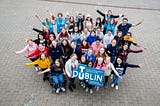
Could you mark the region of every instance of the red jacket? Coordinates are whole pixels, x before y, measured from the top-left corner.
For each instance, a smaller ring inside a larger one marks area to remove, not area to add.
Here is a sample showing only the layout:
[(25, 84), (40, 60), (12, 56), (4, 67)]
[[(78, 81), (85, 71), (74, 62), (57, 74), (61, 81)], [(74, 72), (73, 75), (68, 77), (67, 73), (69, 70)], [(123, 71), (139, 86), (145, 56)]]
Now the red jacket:
[[(28, 57), (31, 57), (37, 55), (40, 57), (41, 53), (42, 53), (39, 49), (38, 47), (34, 52), (28, 55)], [(48, 56), (49, 58), (49, 51), (48, 47), (45, 47), (44, 52), (47, 58)]]

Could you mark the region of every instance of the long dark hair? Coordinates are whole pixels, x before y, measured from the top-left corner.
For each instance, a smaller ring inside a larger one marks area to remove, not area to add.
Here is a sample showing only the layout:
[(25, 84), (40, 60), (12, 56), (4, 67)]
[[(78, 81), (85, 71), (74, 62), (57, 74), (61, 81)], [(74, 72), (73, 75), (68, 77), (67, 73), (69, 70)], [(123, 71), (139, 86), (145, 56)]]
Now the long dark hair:
[(55, 70), (59, 70), (57, 69), (60, 67), (60, 68), (64, 69), (64, 66), (61, 60), (60, 59), (56, 59), (55, 61), (56, 63), (56, 61), (60, 63), (60, 65), (61, 66), (57, 67), (55, 64)]
[[(61, 45), (64, 51), (67, 51), (71, 48), (69, 43), (67, 39), (63, 39), (61, 42)], [(64, 40), (65, 41), (68, 43), (65, 45), (63, 45)]]
[(87, 45), (86, 43), (86, 48), (87, 46), (89, 49), (89, 45), (86, 39), (83, 39), (81, 43), (81, 46), (84, 47), (83, 42), (84, 41), (86, 41)]
[(120, 64), (117, 63), (117, 59), (119, 58), (123, 61), (122, 62), (120, 65), (121, 67), (124, 63), (122, 57), (118, 56), (116, 59), (115, 63), (114, 64), (115, 68), (116, 67)]
[[(96, 27), (98, 24), (98, 28), (99, 26), (101, 30), (102, 26), (102, 22), (100, 17), (97, 17), (96, 20)], [(98, 20), (101, 22), (97, 23), (97, 21)]]

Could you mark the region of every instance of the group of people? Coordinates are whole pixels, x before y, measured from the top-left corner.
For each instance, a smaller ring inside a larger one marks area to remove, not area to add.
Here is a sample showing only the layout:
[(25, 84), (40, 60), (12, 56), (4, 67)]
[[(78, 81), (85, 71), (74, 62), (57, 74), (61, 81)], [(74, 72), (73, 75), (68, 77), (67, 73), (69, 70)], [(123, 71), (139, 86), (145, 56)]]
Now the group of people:
[[(46, 18), (46, 20), (42, 20), (37, 14), (36, 17), (42, 24), (42, 30), (30, 26), (30, 28), (38, 33), (38, 37), (34, 40), (30, 39), (27, 39), (27, 45), (23, 49), (19, 51), (15, 51), (16, 54), (20, 54), (24, 52), (27, 52), (26, 58), (28, 58), (32, 61), (30, 63), (26, 63), (26, 66), (30, 66), (34, 65), (36, 71), (39, 75), (43, 74), (43, 81), (49, 80), (51, 79), (54, 83), (55, 93), (65, 92), (67, 87), (72, 93), (76, 88), (75, 79), (72, 75), (72, 71), (78, 67), (78, 64), (84, 64), (88, 66), (88, 67), (92, 67), (103, 70), (105, 79), (104, 82), (104, 87), (108, 88), (109, 85), (117, 90), (121, 79), (123, 75), (125, 75), (127, 67), (139, 68), (143, 67), (143, 64), (136, 65), (128, 63), (127, 58), (129, 53), (138, 53), (143, 52), (147, 49), (142, 47), (134, 40), (132, 33), (128, 31), (130, 28), (142, 24), (143, 20), (135, 24), (129, 23), (127, 18), (125, 18), (123, 14), (117, 15), (113, 15), (111, 9), (104, 13), (99, 10), (96, 12), (100, 15), (96, 18), (95, 22), (90, 14), (85, 15), (81, 13), (77, 13), (75, 17), (66, 13), (67, 14), (58, 13), (57, 16), (54, 15), (47, 10), (51, 14), (50, 18)], [(94, 90), (98, 91), (100, 87), (89, 84), (87, 80), (79, 80), (79, 84), (84, 88), (86, 92), (92, 94)], [(137, 47), (140, 49), (136, 50), (131, 49), (132, 44)], [(109, 80), (112, 75), (112, 83), (108, 85), (108, 80)], [(68, 87), (64, 86), (67, 84), (65, 82), (68, 77)], [(122, 22), (117, 26), (118, 22), (122, 18)], [(55, 29), (55, 24), (56, 26), (56, 32)]]

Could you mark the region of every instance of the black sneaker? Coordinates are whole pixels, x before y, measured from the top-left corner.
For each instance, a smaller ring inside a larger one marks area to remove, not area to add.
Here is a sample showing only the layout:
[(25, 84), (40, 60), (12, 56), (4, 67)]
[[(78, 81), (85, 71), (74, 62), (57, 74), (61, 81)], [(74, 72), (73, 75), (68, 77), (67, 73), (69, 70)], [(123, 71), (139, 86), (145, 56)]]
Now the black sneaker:
[(76, 89), (75, 83), (74, 85), (73, 83), (73, 88)]
[(43, 81), (45, 82), (46, 78), (43, 77)]
[(73, 91), (73, 90), (70, 86), (69, 89), (72, 93)]

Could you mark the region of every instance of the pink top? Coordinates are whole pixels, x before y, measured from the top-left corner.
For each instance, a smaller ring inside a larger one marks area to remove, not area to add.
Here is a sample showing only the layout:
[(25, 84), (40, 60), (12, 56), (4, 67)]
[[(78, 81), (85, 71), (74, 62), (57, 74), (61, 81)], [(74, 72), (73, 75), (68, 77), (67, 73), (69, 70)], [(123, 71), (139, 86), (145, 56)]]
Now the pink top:
[(96, 43), (97, 42), (93, 42), (91, 46), (93, 48), (94, 54), (97, 54), (99, 50), (99, 49), (103, 47), (103, 44), (101, 42), (98, 46)]
[(98, 65), (94, 68), (100, 69), (104, 71), (106, 70), (106, 65), (105, 64), (101, 65), (96, 64)]
[[(34, 52), (38, 47), (34, 42), (32, 46), (31, 47), (28, 43), (22, 50), (18, 51), (16, 51), (16, 54), (20, 54), (26, 52), (27, 51), (29, 56), (31, 54), (33, 53), (34, 53)], [(38, 56), (36, 55), (35, 55), (29, 58), (34, 58)]]

